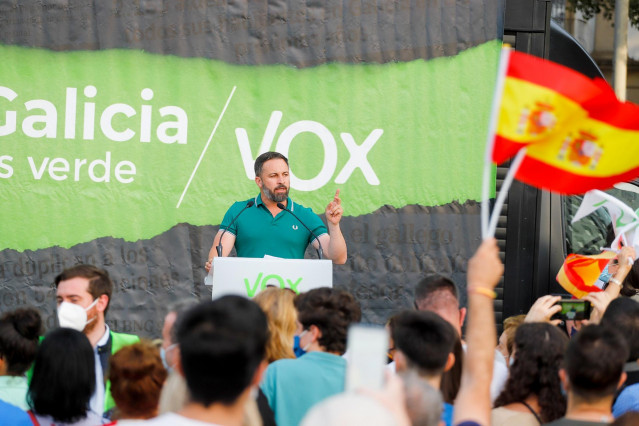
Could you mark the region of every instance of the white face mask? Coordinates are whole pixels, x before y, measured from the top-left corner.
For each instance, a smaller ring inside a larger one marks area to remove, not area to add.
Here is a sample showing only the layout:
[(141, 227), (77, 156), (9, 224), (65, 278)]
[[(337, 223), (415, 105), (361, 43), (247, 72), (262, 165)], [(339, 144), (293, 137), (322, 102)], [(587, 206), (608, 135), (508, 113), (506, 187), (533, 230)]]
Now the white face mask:
[(60, 327), (69, 328), (82, 332), (87, 324), (94, 320), (95, 317), (88, 321), (87, 320), (87, 311), (96, 305), (98, 301), (98, 297), (87, 308), (68, 302), (62, 302), (57, 309), (57, 314)]

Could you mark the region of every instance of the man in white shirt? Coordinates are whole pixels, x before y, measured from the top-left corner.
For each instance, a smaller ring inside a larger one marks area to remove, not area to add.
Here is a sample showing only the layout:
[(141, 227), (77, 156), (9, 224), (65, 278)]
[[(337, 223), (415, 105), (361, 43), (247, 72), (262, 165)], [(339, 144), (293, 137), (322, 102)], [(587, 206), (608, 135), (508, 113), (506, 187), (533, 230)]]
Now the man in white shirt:
[(167, 413), (148, 421), (150, 425), (239, 425), (243, 423), (246, 403), (256, 392), (267, 364), (265, 358), (268, 330), (265, 315), (255, 302), (239, 296), (226, 296), (215, 300), (202, 303), (184, 313), (177, 325), (177, 338), (179, 353), (178, 371), (185, 377), (191, 399), (179, 413)]
[[(450, 323), (460, 336), (462, 336), (462, 328), (466, 315), (466, 308), (459, 306), (458, 290), (454, 282), (445, 277), (437, 275), (433, 275), (425, 278), (419, 282), (415, 290), (415, 306), (417, 310), (428, 311), (434, 312)], [(496, 350), (494, 361), (493, 374), (491, 385), (491, 401), (494, 401), (501, 392), (508, 377), (508, 368), (502, 355)], [(466, 348), (465, 344), (462, 339), (462, 345)]]

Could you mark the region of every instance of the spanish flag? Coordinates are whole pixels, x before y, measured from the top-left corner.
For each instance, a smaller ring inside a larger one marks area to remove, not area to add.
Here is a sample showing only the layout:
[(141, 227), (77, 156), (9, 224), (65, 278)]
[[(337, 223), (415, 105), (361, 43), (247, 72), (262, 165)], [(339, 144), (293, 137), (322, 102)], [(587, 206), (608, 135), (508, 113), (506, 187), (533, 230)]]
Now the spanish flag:
[(616, 253), (610, 251), (606, 251), (598, 255), (593, 255), (589, 256), (585, 255), (572, 254), (568, 255), (558, 273), (556, 278), (558, 282), (564, 289), (577, 298), (582, 298), (589, 293), (603, 290), (596, 286), (595, 283), (610, 260), (616, 257)]
[(519, 180), (537, 187), (564, 194), (580, 194), (592, 189), (605, 189), (620, 181), (628, 181), (639, 175), (639, 106), (618, 101), (612, 89), (601, 79), (591, 79), (569, 68), (519, 52), (510, 52), (495, 134), (492, 155), (493, 162), (499, 164), (513, 156), (522, 148), (527, 149), (515, 177)]

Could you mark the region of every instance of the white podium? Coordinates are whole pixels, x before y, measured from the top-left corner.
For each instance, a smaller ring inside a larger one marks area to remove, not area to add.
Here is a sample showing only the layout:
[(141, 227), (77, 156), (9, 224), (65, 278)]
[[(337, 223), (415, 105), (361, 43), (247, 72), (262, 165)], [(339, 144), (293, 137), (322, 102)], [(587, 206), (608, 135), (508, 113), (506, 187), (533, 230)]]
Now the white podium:
[(332, 287), (332, 260), (304, 259), (256, 258), (221, 257), (214, 257), (213, 266), (212, 298), (215, 299), (221, 296), (231, 294), (240, 295), (251, 298), (268, 286), (276, 286), (282, 288), (289, 288), (298, 293), (321, 287)]

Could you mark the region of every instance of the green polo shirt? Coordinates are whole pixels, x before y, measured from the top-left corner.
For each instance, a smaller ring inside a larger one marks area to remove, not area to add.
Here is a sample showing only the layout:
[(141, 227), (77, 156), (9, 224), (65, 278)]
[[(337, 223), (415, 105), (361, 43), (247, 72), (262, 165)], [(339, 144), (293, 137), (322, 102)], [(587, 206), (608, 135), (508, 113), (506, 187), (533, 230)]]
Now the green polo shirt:
[[(266, 255), (291, 259), (302, 259), (306, 249), (313, 238), (306, 228), (291, 214), (286, 211), (280, 211), (274, 218), (262, 201), (261, 194), (254, 198), (255, 204), (243, 212), (229, 228), (231, 222), (247, 204), (248, 200), (234, 203), (225, 214), (220, 229), (226, 229), (236, 237), (235, 246), (238, 257), (245, 257), (260, 258)], [(286, 206), (318, 237), (323, 234), (327, 234), (327, 229), (319, 217), (312, 210), (294, 202), (288, 197)]]

